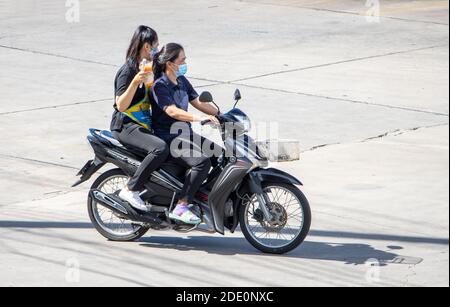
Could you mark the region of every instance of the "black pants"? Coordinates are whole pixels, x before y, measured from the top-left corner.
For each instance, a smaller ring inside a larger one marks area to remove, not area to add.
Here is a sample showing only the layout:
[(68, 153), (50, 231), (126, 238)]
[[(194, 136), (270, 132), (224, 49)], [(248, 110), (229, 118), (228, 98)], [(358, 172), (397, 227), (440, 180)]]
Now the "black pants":
[(137, 124), (129, 123), (123, 126), (122, 130), (113, 132), (114, 137), (120, 141), (124, 146), (128, 146), (141, 149), (149, 154), (147, 155), (134, 175), (130, 180), (127, 187), (132, 191), (140, 191), (144, 190), (144, 186), (148, 181), (152, 173), (159, 168), (162, 163), (168, 158), (170, 152), (166, 142), (165, 142), (156, 136), (152, 134), (152, 132)]
[[(173, 161), (183, 167), (190, 169), (189, 173), (185, 180), (184, 187), (180, 195), (180, 199), (186, 199), (188, 202), (192, 202), (196, 194), (205, 180), (207, 179), (211, 167), (217, 166), (218, 155), (222, 152), (221, 147), (206, 139), (193, 133), (189, 136), (181, 136), (175, 139), (166, 141), (170, 144), (170, 149)], [(209, 148), (216, 148), (215, 155), (212, 154), (212, 150), (207, 152), (204, 151), (205, 143), (212, 146)]]

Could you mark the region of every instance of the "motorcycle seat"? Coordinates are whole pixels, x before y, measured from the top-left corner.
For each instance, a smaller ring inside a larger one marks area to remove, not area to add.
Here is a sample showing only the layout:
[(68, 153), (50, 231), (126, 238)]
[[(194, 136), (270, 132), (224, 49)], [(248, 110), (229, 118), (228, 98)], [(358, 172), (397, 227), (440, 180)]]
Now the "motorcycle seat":
[[(128, 152), (140, 158), (141, 162), (147, 155), (146, 152), (140, 149), (124, 145), (117, 140), (110, 131), (106, 130), (97, 130), (96, 133), (100, 138), (104, 140), (111, 145), (118, 148), (122, 151)], [(159, 167), (182, 182), (183, 182), (185, 177), (189, 174), (190, 170), (186, 168), (181, 166), (175, 162), (173, 157), (169, 156), (169, 158)]]
[(98, 135), (107, 141), (112, 145), (116, 147), (123, 148), (125, 148), (125, 146), (116, 139), (115, 139), (113, 135), (110, 131), (106, 130), (99, 130), (98, 133)]
[(123, 144), (115, 138), (111, 132), (107, 130), (96, 130), (95, 133), (99, 136), (102, 141), (107, 143), (109, 145), (117, 148), (121, 150), (122, 151), (130, 153), (138, 157), (141, 162), (147, 155), (147, 152), (139, 148), (138, 148)]

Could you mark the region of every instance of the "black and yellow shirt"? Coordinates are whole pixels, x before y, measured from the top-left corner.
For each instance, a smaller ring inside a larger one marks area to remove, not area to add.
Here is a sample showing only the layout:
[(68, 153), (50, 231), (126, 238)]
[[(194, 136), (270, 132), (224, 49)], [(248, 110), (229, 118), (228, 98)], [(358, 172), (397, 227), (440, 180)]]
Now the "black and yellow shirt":
[[(152, 84), (138, 88), (133, 98), (129, 108), (124, 112), (119, 112), (117, 109), (116, 104), (114, 104), (114, 111), (111, 123), (111, 131), (120, 131), (125, 123), (126, 124), (132, 122), (136, 123), (150, 130), (152, 126), (151, 117), (152, 119), (151, 108), (151, 104), (148, 93)], [(115, 81), (115, 97), (120, 96), (124, 94), (139, 71), (132, 63), (128, 62), (121, 67), (116, 76)]]

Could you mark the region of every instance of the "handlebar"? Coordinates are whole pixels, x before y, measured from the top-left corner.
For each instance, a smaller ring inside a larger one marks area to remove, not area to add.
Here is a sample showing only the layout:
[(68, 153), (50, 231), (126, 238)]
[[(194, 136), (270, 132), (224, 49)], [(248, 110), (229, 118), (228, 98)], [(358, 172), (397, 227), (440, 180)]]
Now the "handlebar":
[[(210, 120), (204, 120), (203, 122), (202, 120), (200, 124), (203, 126), (211, 123), (213, 122)], [(222, 123), (223, 122), (221, 117), (219, 114), (218, 116), (214, 116), (219, 120), (219, 123)]]

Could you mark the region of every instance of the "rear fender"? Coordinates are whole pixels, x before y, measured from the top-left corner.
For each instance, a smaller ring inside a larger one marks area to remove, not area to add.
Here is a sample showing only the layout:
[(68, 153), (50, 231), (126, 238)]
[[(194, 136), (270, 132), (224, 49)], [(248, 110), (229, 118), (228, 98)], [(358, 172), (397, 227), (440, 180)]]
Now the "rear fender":
[(74, 185), (73, 183), (72, 187), (75, 187), (89, 180), (93, 175), (94, 174), (103, 167), (106, 163), (97, 157), (95, 157), (94, 160), (89, 160), (78, 173), (77, 176), (81, 176), (80, 180), (78, 180)]

